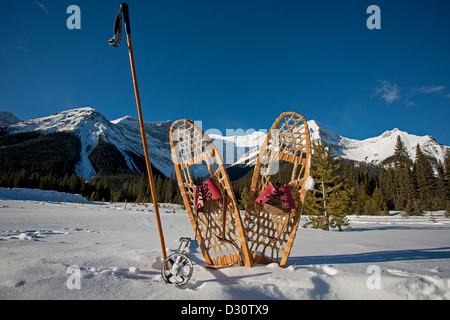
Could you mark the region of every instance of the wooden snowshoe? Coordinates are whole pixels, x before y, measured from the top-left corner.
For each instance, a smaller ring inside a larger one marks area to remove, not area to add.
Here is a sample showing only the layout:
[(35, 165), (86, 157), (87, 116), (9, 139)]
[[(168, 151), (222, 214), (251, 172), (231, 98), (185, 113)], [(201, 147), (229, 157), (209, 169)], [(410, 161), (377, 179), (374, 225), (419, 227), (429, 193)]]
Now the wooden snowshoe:
[[(244, 264), (248, 267), (252, 266), (251, 255), (246, 243), (244, 230), (236, 199), (231, 186), (229, 178), (221, 158), (210, 138), (197, 126), (192, 121), (183, 119), (173, 123), (170, 130), (170, 138), (172, 157), (180, 190), (193, 230), (206, 262), (210, 267), (217, 268), (231, 266), (237, 263)], [(199, 185), (194, 184), (194, 177), (192, 169), (200, 165), (206, 165), (209, 173), (210, 177)]]
[[(281, 266), (285, 265), (289, 256), (298, 227), (307, 191), (304, 184), (310, 173), (311, 151), (309, 128), (304, 117), (294, 112), (286, 112), (281, 114), (272, 126), (260, 150), (254, 170), (244, 221), (247, 233), (247, 243), (252, 255), (254, 262), (265, 264), (275, 262)], [(275, 182), (283, 178), (282, 173), (288, 172), (284, 187), (289, 190), (290, 195), (281, 191), (286, 199), (270, 204), (274, 197), (267, 198), (268, 194), (280, 194), (280, 187), (274, 188)]]

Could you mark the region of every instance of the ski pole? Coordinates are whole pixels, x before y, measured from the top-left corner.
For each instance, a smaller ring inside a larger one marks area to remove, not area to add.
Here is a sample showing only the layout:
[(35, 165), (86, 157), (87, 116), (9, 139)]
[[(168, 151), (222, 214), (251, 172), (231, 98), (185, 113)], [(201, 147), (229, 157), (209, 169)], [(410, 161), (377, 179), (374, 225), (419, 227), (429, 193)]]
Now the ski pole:
[[(139, 93), (137, 80), (132, 45), (128, 5), (125, 3), (121, 3), (119, 12), (114, 25), (114, 37), (108, 41), (110, 44), (116, 47), (121, 40), (122, 16), (122, 12), (124, 21), (126, 34), (132, 75), (134, 88), (137, 107), (141, 134), (145, 158), (146, 165), (152, 197), (157, 223), (160, 239), (163, 257), (163, 261), (167, 258), (164, 239), (160, 217), (154, 181), (149, 156), (143, 118), (142, 113)], [(118, 33), (118, 37), (116, 41), (115, 38), (116, 33)]]

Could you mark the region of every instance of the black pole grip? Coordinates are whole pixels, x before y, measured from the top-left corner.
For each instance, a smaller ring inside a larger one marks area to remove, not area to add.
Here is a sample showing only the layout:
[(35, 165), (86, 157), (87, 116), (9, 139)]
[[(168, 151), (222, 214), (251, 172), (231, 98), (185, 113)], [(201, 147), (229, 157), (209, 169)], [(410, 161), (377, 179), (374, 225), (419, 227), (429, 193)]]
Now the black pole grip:
[(131, 33), (130, 23), (129, 16), (129, 8), (127, 4), (128, 3), (121, 3), (121, 5), (120, 5), (123, 15), (125, 27), (126, 32), (129, 36)]

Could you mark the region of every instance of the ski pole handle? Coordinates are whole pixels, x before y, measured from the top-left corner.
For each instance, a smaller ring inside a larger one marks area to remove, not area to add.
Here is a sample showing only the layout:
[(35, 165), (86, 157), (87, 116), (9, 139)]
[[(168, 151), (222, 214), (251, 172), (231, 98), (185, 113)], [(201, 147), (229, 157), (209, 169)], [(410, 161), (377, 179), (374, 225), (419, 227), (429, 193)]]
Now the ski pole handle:
[(125, 28), (127, 35), (130, 35), (131, 33), (130, 23), (129, 16), (129, 8), (127, 4), (128, 3), (121, 3), (121, 5), (120, 5), (123, 15), (124, 20)]

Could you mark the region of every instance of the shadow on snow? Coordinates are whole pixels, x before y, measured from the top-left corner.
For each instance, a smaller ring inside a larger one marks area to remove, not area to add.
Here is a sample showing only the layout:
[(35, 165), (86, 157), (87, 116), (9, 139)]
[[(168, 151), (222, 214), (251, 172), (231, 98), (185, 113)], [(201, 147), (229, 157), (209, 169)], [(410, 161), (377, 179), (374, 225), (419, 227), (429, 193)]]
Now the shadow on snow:
[(443, 259), (450, 259), (450, 247), (440, 247), (442, 248), (419, 249), (398, 250), (388, 251), (381, 251), (349, 254), (331, 255), (309, 256), (291, 257), (288, 261), (288, 265), (298, 261), (298, 265), (327, 264), (342, 264), (365, 263), (369, 263), (410, 260), (420, 260)]

